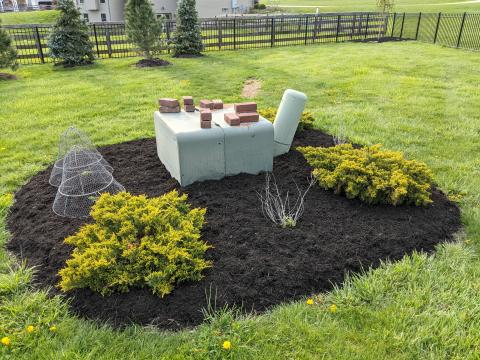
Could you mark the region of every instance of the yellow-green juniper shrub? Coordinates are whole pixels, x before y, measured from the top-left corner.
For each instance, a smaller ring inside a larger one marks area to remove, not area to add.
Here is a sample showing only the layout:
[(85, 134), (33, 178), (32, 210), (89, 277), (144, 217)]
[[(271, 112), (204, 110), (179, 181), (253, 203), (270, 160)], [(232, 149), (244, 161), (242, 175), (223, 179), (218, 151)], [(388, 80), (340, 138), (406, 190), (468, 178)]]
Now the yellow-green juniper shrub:
[[(309, 111), (304, 111), (302, 114), (300, 121), (297, 128), (296, 134), (298, 134), (305, 130), (312, 129), (313, 129), (314, 122), (315, 120), (312, 114), (313, 113), (307, 112)], [(273, 122), (275, 119), (277, 112), (277, 108), (269, 108), (259, 109), (259, 114), (263, 117), (271, 122)]]
[(191, 209), (186, 194), (180, 196), (176, 190), (159, 197), (149, 198), (143, 195), (137, 196), (124, 192), (113, 195), (106, 193), (101, 195), (92, 208), (91, 215), (95, 219), (93, 223), (84, 225), (76, 234), (65, 239), (65, 243), (74, 246), (73, 253), (66, 263), (66, 267), (60, 270), (60, 287), (64, 292), (77, 288), (89, 288), (104, 295), (117, 291), (125, 292), (134, 287), (150, 287), (154, 293), (163, 297), (172, 291), (176, 283), (187, 280), (201, 280), (203, 270), (211, 266), (211, 262), (204, 259), (204, 254), (210, 246), (200, 240), (206, 209), (198, 208)]
[(296, 148), (302, 153), (313, 170), (313, 175), (321, 186), (327, 189), (332, 189), (338, 194), (343, 193), (349, 198), (358, 198), (369, 204), (389, 204), (398, 205), (405, 204), (426, 205), (432, 202), (430, 198), (432, 179), (432, 172), (424, 163), (413, 160), (406, 160), (401, 152), (382, 150), (381, 145), (359, 148), (355, 148), (350, 144), (343, 144), (334, 147), (324, 148), (310, 146)]

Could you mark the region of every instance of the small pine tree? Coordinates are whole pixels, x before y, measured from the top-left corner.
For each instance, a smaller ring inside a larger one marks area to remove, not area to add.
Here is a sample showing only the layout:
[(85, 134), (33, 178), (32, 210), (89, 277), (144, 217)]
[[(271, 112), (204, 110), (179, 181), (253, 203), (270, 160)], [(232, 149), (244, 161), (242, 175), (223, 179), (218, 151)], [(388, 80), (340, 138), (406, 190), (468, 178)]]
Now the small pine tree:
[(177, 57), (186, 55), (195, 56), (200, 56), (203, 49), (201, 34), (195, 0), (180, 0), (178, 5), (176, 31), (174, 37), (173, 56)]
[(9, 67), (13, 70), (15, 70), (17, 66), (16, 59), (17, 54), (15, 48), (13, 47), (11, 39), (5, 29), (1, 28), (1, 19), (0, 22), (0, 68), (5, 68)]
[(64, 66), (73, 66), (91, 62), (94, 60), (93, 49), (93, 45), (89, 37), (89, 28), (81, 18), (80, 13), (72, 0), (58, 0), (57, 7), (61, 12), (54, 26), (48, 41), (48, 46), (50, 49), (50, 56), (55, 59), (61, 59)]
[(160, 52), (162, 44), (163, 20), (161, 19), (156, 19), (156, 18), (149, 0), (128, 0), (128, 1), (125, 7), (125, 29), (128, 37), (141, 51), (146, 59), (152, 59), (152, 54)]

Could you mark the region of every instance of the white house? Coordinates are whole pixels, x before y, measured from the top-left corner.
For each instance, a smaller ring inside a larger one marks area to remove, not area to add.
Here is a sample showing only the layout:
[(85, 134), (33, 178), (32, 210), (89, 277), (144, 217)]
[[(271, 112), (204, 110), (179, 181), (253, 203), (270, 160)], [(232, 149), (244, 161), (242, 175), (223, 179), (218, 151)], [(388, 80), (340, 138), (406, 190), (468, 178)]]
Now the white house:
[[(89, 22), (117, 22), (124, 21), (124, 8), (126, 0), (76, 0), (79, 8), (85, 20)], [(196, 3), (197, 10), (200, 18), (205, 18), (247, 13), (253, 5), (254, 0), (197, 0)], [(162, 15), (169, 19), (174, 19), (177, 8), (177, 0), (152, 0), (153, 8), (157, 15)]]

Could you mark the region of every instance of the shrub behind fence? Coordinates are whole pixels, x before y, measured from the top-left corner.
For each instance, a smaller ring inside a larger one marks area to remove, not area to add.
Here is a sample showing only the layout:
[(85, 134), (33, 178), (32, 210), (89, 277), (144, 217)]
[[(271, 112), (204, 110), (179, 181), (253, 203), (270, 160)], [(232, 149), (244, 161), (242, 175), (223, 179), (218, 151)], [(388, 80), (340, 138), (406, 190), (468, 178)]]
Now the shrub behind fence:
[[(394, 40), (400, 39), (425, 41), (448, 46), (480, 50), (480, 14), (416, 14), (343, 13), (339, 14), (319, 14), (223, 18), (201, 19), (202, 38), (206, 51), (212, 51), (270, 47), (351, 41)], [(47, 41), (52, 25), (13, 25), (5, 27), (18, 51), (18, 61), (23, 64), (45, 63), (54, 61), (48, 55)], [(138, 55), (134, 45), (126, 37), (124, 23), (96, 23), (89, 25), (91, 38), (97, 58), (110, 58), (129, 57)], [(165, 23), (162, 53), (169, 53), (168, 45), (175, 30), (175, 22), (170, 20)]]

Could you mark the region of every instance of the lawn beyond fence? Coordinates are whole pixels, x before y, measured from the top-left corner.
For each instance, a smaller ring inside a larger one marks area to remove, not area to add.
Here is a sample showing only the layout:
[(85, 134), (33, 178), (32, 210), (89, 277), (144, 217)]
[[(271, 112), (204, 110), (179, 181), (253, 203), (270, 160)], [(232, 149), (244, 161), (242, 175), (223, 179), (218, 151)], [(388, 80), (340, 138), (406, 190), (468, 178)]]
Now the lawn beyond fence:
[[(206, 51), (285, 46), (292, 45), (340, 42), (349, 41), (396, 40), (400, 39), (425, 41), (453, 47), (459, 47), (476, 50), (480, 50), (480, 14), (422, 14), (341, 13), (329, 14), (290, 15), (259, 17), (244, 17), (201, 19), (202, 38)], [(47, 39), (51, 30), (51, 25), (12, 25), (4, 26), (11, 36), (18, 51), (18, 61), (23, 64), (45, 63), (54, 61), (48, 55)], [(134, 45), (126, 37), (124, 23), (97, 23), (89, 25), (91, 38), (97, 58), (129, 57), (138, 55)], [(175, 30), (175, 21), (166, 21), (163, 39), (163, 53), (167, 53)]]

